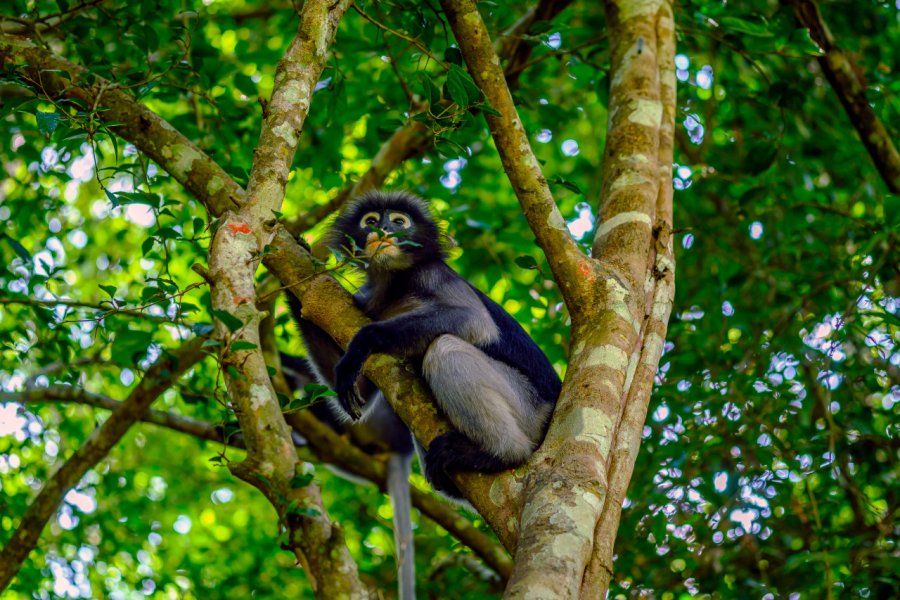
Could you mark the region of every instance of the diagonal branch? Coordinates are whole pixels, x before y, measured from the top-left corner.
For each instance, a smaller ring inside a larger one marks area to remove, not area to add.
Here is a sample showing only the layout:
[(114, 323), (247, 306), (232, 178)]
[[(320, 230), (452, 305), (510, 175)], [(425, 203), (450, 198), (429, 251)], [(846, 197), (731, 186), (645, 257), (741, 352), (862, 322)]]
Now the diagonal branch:
[(866, 86), (854, 70), (850, 59), (837, 45), (815, 2), (811, 0), (790, 0), (798, 20), (802, 26), (808, 29), (813, 40), (824, 51), (824, 55), (819, 57), (819, 63), (828, 80), (838, 97), (889, 190), (895, 194), (900, 194), (900, 156), (887, 129), (878, 118), (866, 97)]
[[(63, 385), (53, 385), (46, 388), (33, 388), (23, 392), (0, 392), (0, 401), (23, 403), (61, 402), (85, 405), (115, 411), (120, 409), (122, 402), (105, 395), (91, 392), (73, 386)], [(140, 421), (153, 424), (209, 441), (244, 447), (243, 443), (226, 440), (221, 429), (207, 422), (169, 412), (149, 409), (140, 417)]]
[(132, 391), (127, 398), (69, 459), (48, 479), (41, 490), (31, 503), (10, 540), (0, 553), (0, 590), (5, 589), (18, 571), (26, 557), (34, 548), (46, 523), (55, 513), (63, 497), (83, 477), (86, 472), (103, 459), (134, 423), (141, 419), (151, 403), (186, 371), (203, 358), (205, 354), (203, 347), (204, 338), (195, 338), (173, 353), (165, 355), (149, 368), (141, 381)]
[(583, 296), (583, 280), (588, 261), (569, 233), (562, 215), (556, 205), (540, 166), (534, 154), (509, 90), (498, 57), (491, 44), (489, 34), (473, 0), (441, 0), (441, 4), (467, 65), (469, 73), (499, 116), (486, 114), (486, 119), (506, 173), (537, 241), (547, 258), (555, 279), (570, 310)]
[(0, 33), (0, 65), (12, 65), (30, 82), (35, 93), (54, 101), (73, 103), (85, 110), (102, 106), (104, 110), (94, 116), (110, 124), (111, 131), (134, 144), (161, 166), (192, 194), (206, 205), (211, 214), (217, 214), (237, 204), (243, 196), (243, 191), (222, 168), (197, 146), (174, 129), (169, 123), (147, 108), (115, 83), (89, 73), (87, 69), (61, 58), (23, 38)]

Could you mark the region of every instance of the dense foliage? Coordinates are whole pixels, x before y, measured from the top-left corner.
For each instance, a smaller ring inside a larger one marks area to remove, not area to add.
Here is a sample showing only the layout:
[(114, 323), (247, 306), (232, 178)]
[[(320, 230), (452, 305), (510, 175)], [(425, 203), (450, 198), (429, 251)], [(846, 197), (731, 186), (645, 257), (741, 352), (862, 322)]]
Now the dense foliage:
[[(689, 0), (675, 6), (679, 33), (675, 200), (678, 264), (676, 305), (641, 451), (618, 538), (614, 594), (625, 596), (886, 597), (896, 588), (900, 382), (900, 203), (887, 189), (816, 61), (817, 48), (787, 5), (761, 0), (741, 3)], [(0, 394), (65, 382), (120, 400), (156, 356), (211, 323), (208, 290), (190, 266), (206, 261), (210, 220), (200, 203), (101, 120), (100, 108), (69, 100), (37, 99), (43, 81), (25, 80), (7, 63), (0, 122)], [(453, 244), (453, 266), (518, 318), (564, 374), (568, 326), (566, 312), (500, 165), (481, 113), (492, 110), (469, 78), (440, 13), (430, 2), (360, 2), (342, 21), (332, 57), (313, 98), (281, 217), (287, 222), (330, 200), (368, 168), (379, 149), (423, 98), (432, 109), (414, 118), (430, 128), (433, 145), (397, 169), (387, 182), (430, 198)], [(8, 597), (312, 597), (305, 576), (277, 546), (278, 524), (266, 499), (220, 467), (243, 453), (153, 425), (140, 424), (71, 492), (13, 585)], [(295, 33), (297, 18), (288, 3), (205, 2), (192, 11), (171, 0), (81, 3), (10, 0), (1, 11), (2, 31), (22, 34), (132, 94), (193, 141), (244, 185), (277, 61)], [(605, 132), (609, 58), (600, 4), (576, 2), (550, 22), (538, 21), (523, 40), (533, 51), (510, 79), (526, 130), (573, 234), (588, 241), (596, 218)], [(8, 539), (36, 489), (82, 443), (107, 411), (77, 404), (4, 402), (0, 395), (0, 546)], [(823, 5), (823, 17), (868, 87), (868, 100), (895, 138), (900, 137), (900, 10), (893, 2), (874, 1)], [(316, 467), (330, 516), (341, 523), (364, 576), (391, 594), (394, 571), (389, 501), (373, 487), (350, 482)], [(416, 515), (416, 552), (420, 591), (436, 597), (497, 597), (499, 587), (443, 529)], [(215, 361), (210, 357), (154, 404), (154, 408), (218, 424), (232, 421)], [(525, 10), (521, 2), (481, 3), (492, 32), (506, 31)], [(284, 307), (278, 307), (276, 331), (285, 350), (301, 352)]]

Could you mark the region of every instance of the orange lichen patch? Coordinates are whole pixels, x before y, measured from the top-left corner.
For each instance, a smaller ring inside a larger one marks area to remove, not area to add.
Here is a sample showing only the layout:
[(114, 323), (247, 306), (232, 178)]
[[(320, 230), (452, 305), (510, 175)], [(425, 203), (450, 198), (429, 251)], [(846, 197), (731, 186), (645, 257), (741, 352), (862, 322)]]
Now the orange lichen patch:
[(244, 223), (228, 223), (228, 228), (232, 233), (237, 234), (251, 234), (252, 232), (251, 228), (248, 224)]

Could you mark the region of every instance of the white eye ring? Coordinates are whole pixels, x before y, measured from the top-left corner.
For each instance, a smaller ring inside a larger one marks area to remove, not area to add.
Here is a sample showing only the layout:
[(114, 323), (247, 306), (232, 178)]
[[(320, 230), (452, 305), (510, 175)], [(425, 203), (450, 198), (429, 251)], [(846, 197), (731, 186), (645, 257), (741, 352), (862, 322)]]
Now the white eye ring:
[(410, 227), (412, 223), (410, 218), (406, 214), (397, 212), (389, 213), (389, 218), (391, 222), (395, 225), (404, 229), (406, 229)]
[(380, 214), (376, 212), (367, 212), (361, 219), (359, 224), (362, 229), (366, 229), (368, 228), (377, 226), (380, 221)]

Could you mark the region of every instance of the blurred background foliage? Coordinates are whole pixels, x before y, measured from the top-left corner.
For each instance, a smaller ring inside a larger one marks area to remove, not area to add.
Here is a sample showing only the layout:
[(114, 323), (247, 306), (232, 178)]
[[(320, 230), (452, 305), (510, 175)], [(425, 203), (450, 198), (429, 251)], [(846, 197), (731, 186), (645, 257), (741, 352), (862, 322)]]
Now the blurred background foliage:
[[(676, 302), (641, 452), (619, 530), (614, 597), (884, 598), (896, 593), (900, 376), (900, 201), (888, 193), (816, 61), (817, 50), (786, 5), (764, 0), (741, 2), (682, 0), (675, 7), (678, 27), (675, 204), (678, 267)], [(99, 120), (101, 108), (35, 99), (40, 81), (22, 81), (8, 64), (0, 88), (0, 392), (66, 382), (122, 400), (148, 363), (210, 320), (208, 292), (189, 266), (205, 262), (210, 221), (198, 201)], [(406, 162), (387, 182), (430, 198), (453, 243), (453, 266), (520, 320), (564, 374), (568, 335), (567, 315), (500, 165), (481, 112), (488, 109), (469, 86), (448, 29), (433, 1), (362, 1), (344, 17), (331, 59), (314, 96), (282, 212), (287, 221), (325, 203), (366, 170), (383, 142), (409, 119), (411, 100), (431, 99), (432, 149)], [(221, 468), (223, 447), (142, 423), (72, 491), (5, 597), (312, 597), (305, 576), (277, 546), (277, 518), (265, 499)], [(126, 89), (202, 148), (244, 185), (276, 63), (296, 31), (297, 19), (288, 2), (137, 0), (6, 1), (0, 23)], [(513, 87), (522, 119), (572, 233), (587, 242), (596, 219), (609, 82), (609, 47), (600, 3), (575, 2), (551, 22), (537, 22), (523, 39), (534, 49)], [(108, 413), (82, 405), (0, 403), (0, 545), (10, 536), (33, 493)], [(900, 4), (892, 1), (823, 2), (822, 15), (868, 87), (869, 102), (896, 140), (900, 124)], [(374, 488), (349, 482), (316, 468), (330, 515), (341, 522), (364, 577), (391, 595), (394, 576), (389, 501)], [(466, 551), (444, 531), (416, 514), (416, 554), (420, 594), (432, 597), (499, 597), (492, 579), (457, 556)], [(214, 361), (209, 359), (154, 404), (157, 408), (219, 424), (230, 420)], [(480, 6), (493, 33), (510, 28), (527, 6), (500, 0)], [(293, 326), (280, 306), (277, 329), (285, 350), (300, 352)]]

